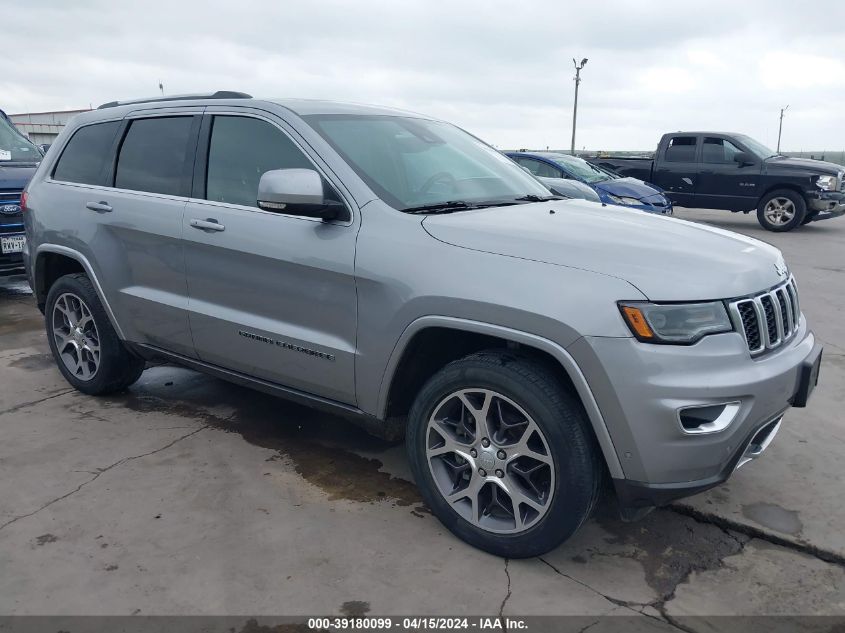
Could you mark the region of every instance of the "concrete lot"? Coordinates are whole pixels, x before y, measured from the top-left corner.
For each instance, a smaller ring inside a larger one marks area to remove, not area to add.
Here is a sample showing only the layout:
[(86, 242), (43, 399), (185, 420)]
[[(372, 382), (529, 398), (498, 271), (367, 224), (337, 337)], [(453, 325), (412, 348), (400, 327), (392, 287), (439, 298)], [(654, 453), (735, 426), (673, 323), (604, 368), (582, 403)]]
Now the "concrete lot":
[(568, 543), (540, 559), (507, 561), (476, 551), (454, 538), (427, 512), (409, 479), (402, 447), (375, 440), (341, 420), (179, 368), (151, 367), (127, 394), (95, 399), (71, 390), (55, 368), (43, 334), (43, 324), (24, 283), (0, 284), (0, 614), (525, 614), (638, 615), (644, 628), (695, 630), (697, 621), (678, 620), (689, 614), (845, 614), (845, 413), (845, 219), (813, 224), (787, 235), (769, 234), (759, 228), (754, 217), (719, 212), (679, 210), (678, 215), (766, 239), (783, 249), (797, 278), (804, 311), (826, 348), (820, 384), (808, 409), (789, 411), (779, 436), (764, 457), (738, 471), (726, 485), (630, 524), (621, 523), (607, 505)]

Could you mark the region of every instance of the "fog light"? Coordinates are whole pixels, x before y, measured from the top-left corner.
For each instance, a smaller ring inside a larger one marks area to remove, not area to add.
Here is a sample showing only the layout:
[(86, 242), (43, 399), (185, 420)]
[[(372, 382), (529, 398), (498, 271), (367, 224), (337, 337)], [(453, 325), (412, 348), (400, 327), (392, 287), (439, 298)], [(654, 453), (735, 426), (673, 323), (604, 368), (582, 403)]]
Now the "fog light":
[(731, 402), (711, 405), (705, 405), (686, 407), (679, 410), (679, 418), (681, 426), (684, 432), (690, 434), (706, 434), (719, 432), (727, 428), (736, 418), (741, 406), (741, 402)]

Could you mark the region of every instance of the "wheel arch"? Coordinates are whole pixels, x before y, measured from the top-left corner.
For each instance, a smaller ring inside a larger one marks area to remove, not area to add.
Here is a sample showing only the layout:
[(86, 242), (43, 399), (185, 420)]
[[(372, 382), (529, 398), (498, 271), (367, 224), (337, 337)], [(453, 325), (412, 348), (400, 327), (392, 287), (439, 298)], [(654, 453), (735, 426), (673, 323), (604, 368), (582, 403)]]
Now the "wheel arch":
[(793, 183), (779, 183), (777, 184), (773, 184), (767, 187), (759, 197), (757, 203), (758, 208), (764, 199), (773, 192), (780, 190), (788, 190), (797, 194), (807, 202), (806, 192), (797, 184)]
[(624, 479), (624, 473), (602, 413), (585, 377), (572, 355), (563, 347), (543, 337), (498, 325), (444, 316), (426, 316), (418, 319), (407, 326), (394, 347), (383, 376), (379, 392), (377, 416), (388, 421), (408, 412), (413, 396), (427, 379), (446, 364), (476, 351), (498, 347), (505, 349), (517, 348), (550, 361), (561, 378), (572, 388), (584, 407), (611, 477)]
[(39, 308), (43, 310), (49, 290), (55, 280), (66, 274), (81, 272), (86, 274), (91, 281), (114, 329), (120, 339), (125, 340), (123, 333), (117, 321), (100, 283), (88, 259), (81, 253), (75, 250), (64, 246), (53, 244), (42, 244), (38, 248), (32, 263), (32, 277), (34, 285), (33, 289)]

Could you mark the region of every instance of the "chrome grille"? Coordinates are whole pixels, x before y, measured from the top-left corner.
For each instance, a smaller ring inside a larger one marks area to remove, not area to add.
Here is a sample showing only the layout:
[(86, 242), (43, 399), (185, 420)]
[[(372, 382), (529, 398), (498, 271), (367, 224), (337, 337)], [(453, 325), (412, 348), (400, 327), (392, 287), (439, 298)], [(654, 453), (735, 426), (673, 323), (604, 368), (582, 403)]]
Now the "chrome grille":
[(0, 204), (19, 204), (21, 196), (22, 191), (18, 190), (0, 190)]
[(789, 340), (797, 332), (800, 322), (800, 311), (796, 286), (793, 277), (786, 282), (770, 291), (750, 297), (732, 301), (729, 305), (731, 316), (740, 332), (742, 332), (751, 355), (757, 355), (779, 347)]

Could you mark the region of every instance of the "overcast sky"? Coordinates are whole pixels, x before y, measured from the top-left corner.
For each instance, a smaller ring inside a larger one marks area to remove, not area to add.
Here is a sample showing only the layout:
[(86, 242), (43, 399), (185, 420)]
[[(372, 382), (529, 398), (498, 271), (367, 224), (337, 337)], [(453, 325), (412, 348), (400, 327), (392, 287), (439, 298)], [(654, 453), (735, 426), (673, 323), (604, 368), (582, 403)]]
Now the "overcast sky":
[(782, 150), (845, 150), (845, 4), (839, 0), (807, 2), (770, 0), (688, 1), (608, 0), (581, 2), (514, 0), (391, 0), (236, 0), (134, 0), (0, 0), (4, 24), (0, 60), (0, 107), (8, 113), (84, 108), (107, 101), (155, 95), (160, 79), (169, 94), (223, 89), (240, 90), (257, 96), (321, 98), (398, 106), (452, 121), (501, 148), (569, 148), (574, 88), (572, 58), (589, 57), (581, 82), (576, 146), (592, 149), (652, 149), (662, 132), (684, 129), (713, 129), (745, 132), (775, 147), (780, 107), (790, 104), (784, 123)]

